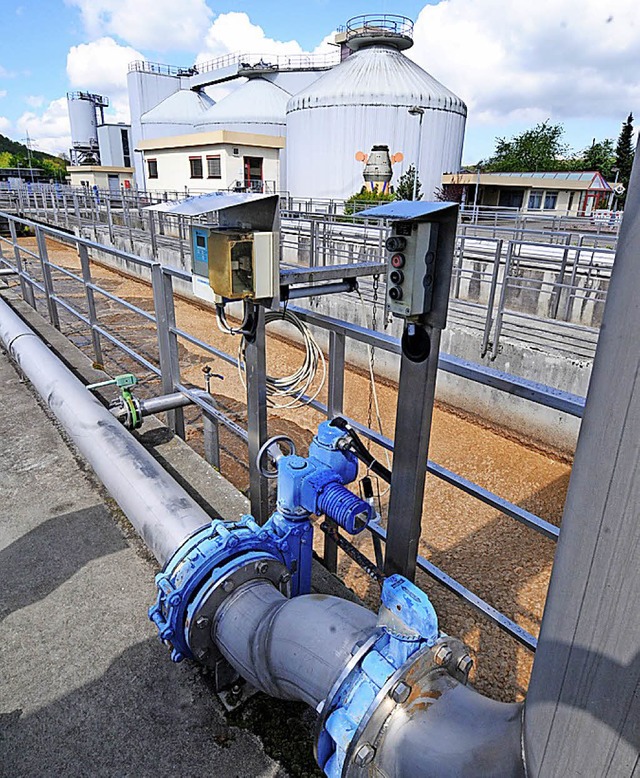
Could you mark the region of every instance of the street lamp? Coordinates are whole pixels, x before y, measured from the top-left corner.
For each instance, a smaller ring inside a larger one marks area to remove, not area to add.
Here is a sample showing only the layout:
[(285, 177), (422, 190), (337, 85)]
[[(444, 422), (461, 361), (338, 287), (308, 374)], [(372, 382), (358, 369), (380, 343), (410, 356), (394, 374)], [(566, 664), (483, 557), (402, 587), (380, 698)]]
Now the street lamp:
[(418, 106), (413, 106), (408, 109), (408, 113), (413, 116), (419, 116), (418, 144), (416, 158), (416, 165), (413, 186), (412, 200), (417, 200), (417, 192), (418, 176), (420, 167), (420, 163), (422, 139), (422, 128), (424, 112), (424, 109)]
[(614, 185), (611, 193), (609, 196), (608, 206), (608, 210), (612, 211), (612, 208), (615, 191), (618, 181), (620, 170), (616, 165), (611, 168), (611, 172), (615, 172), (615, 176)]

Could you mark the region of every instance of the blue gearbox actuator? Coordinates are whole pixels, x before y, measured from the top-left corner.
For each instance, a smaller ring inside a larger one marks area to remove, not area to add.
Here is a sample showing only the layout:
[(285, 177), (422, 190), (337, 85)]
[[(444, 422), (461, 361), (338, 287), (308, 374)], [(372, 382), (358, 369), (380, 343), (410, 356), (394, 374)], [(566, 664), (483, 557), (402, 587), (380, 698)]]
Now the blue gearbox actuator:
[(210, 627), (217, 609), (225, 597), (242, 582), (262, 578), (269, 580), (287, 597), (310, 593), (313, 527), (309, 519), (312, 514), (324, 514), (352, 535), (365, 528), (373, 513), (371, 506), (345, 487), (357, 477), (358, 459), (343, 445), (346, 434), (326, 421), (320, 426), (310, 446), (307, 459), (294, 454), (277, 457), (277, 508), (264, 526), (259, 526), (253, 517), (244, 515), (238, 523), (215, 520), (192, 535), (176, 551), (156, 578), (158, 592), (155, 604), (149, 609), (149, 617), (155, 623), (161, 639), (171, 648), (171, 657), (176, 663), (185, 658), (194, 658), (212, 666), (220, 658), (210, 640)]

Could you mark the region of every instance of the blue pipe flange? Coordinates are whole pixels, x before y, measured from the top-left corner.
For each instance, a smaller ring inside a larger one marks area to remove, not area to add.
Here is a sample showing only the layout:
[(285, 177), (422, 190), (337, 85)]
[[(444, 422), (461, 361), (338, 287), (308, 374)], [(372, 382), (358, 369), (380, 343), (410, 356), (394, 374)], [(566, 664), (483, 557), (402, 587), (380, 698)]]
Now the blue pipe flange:
[[(270, 572), (279, 571), (279, 580), (285, 573), (287, 592), (294, 595), (301, 593), (300, 588), (310, 586), (311, 549), (309, 522), (295, 523), (279, 521), (275, 513), (265, 526), (260, 527), (251, 516), (244, 516), (239, 522), (233, 523), (216, 520), (191, 536), (175, 553), (155, 579), (158, 590), (156, 602), (149, 610), (149, 617), (156, 625), (161, 639), (170, 647), (172, 660), (177, 662), (195, 656), (189, 642), (193, 617), (198, 608), (212, 594), (212, 586), (241, 569), (251, 565), (255, 578), (265, 577), (271, 580)], [(264, 561), (267, 566), (262, 575), (259, 571)], [(198, 643), (198, 651), (204, 647)]]
[(394, 575), (384, 581), (382, 593), (382, 602), (378, 618), (378, 629), (356, 653), (327, 698), (320, 713), (317, 732), (316, 757), (319, 765), (330, 778), (342, 778), (348, 768), (356, 759), (353, 750), (362, 732), (380, 704), (380, 699), (390, 693), (400, 700), (405, 692), (401, 679), (419, 655), (430, 653), (439, 638), (437, 615), (427, 595), (402, 576)]

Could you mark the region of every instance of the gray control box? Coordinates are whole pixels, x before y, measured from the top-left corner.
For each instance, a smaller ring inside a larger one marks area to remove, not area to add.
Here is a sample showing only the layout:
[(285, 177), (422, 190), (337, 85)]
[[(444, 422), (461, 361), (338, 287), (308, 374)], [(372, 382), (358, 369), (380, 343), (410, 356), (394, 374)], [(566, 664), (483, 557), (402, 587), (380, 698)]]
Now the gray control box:
[(389, 268), (387, 274), (387, 297), (388, 309), (396, 316), (405, 318), (428, 313), (432, 307), (436, 257), (439, 223), (428, 222), (402, 221), (393, 223), (391, 236), (386, 240), (386, 248), (389, 255)]
[(458, 213), (458, 204), (448, 202), (396, 201), (360, 212), (357, 216), (367, 218), (375, 217), (387, 219), (391, 224), (391, 233), (386, 242), (388, 264), (387, 279), (387, 307), (395, 316), (442, 329), (446, 322)]

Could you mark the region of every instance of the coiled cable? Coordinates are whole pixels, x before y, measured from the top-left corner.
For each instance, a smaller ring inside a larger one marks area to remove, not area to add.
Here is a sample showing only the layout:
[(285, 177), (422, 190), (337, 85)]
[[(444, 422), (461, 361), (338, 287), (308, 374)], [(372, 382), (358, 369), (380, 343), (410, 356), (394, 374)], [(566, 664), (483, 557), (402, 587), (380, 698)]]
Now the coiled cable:
[[(324, 385), (326, 378), (326, 361), (323, 353), (306, 324), (292, 312), (285, 309), (281, 311), (265, 311), (265, 328), (270, 323), (277, 321), (286, 321), (297, 329), (302, 338), (305, 351), (304, 359), (300, 367), (290, 375), (276, 377), (267, 375), (266, 380), (267, 401), (274, 408), (298, 408), (309, 404), (318, 396)], [(245, 372), (246, 368), (245, 357), (245, 350), (246, 344), (244, 336), (239, 346), (238, 363), (238, 369), (241, 381), (246, 388)], [(321, 371), (321, 378), (317, 386), (313, 389), (319, 367)], [(306, 398), (308, 392), (313, 392)]]

